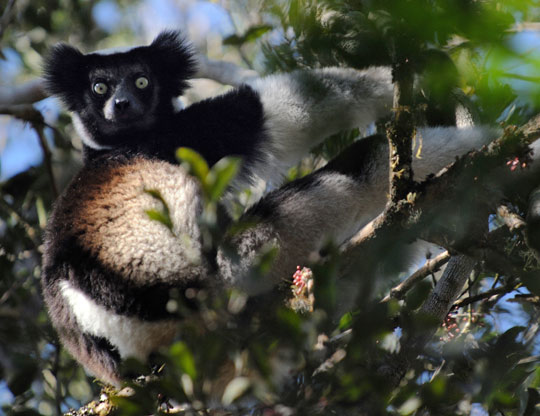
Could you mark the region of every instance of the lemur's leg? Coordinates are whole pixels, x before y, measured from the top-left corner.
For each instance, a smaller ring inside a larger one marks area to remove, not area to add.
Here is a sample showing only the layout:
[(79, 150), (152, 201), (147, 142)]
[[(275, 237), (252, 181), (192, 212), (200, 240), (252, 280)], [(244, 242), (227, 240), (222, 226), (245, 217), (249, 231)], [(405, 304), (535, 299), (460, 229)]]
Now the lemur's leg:
[[(388, 182), (388, 144), (383, 136), (372, 136), (358, 141), (323, 168), (301, 179), (294, 181), (264, 197), (245, 214), (245, 219), (256, 219), (257, 225), (234, 237), (239, 260), (235, 262), (229, 260), (222, 251), (219, 257), (222, 277), (233, 284), (241, 283), (249, 293), (260, 293), (293, 275), (296, 265), (309, 263), (329, 239), (341, 243), (382, 211), (386, 202)], [(418, 140), (422, 140), (422, 159), (414, 158), (413, 168), (421, 180), (429, 173), (437, 171), (451, 162), (458, 156), (493, 139), (497, 134), (496, 130), (472, 127), (463, 129), (449, 128), (421, 129)], [(280, 250), (269, 278), (264, 282), (251, 282), (245, 278), (261, 247), (267, 244), (275, 244)]]

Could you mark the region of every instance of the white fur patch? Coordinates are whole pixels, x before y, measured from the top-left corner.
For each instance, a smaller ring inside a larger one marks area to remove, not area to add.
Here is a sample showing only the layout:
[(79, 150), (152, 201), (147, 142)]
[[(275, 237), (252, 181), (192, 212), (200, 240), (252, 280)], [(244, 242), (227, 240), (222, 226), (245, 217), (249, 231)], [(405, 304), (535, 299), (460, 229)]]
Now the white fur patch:
[(128, 52), (132, 49), (136, 48), (135, 47), (129, 46), (117, 46), (119, 47), (114, 47), (98, 50), (91, 53), (93, 53), (99, 55), (103, 55), (105, 56), (114, 54), (119, 53), (124, 53)]
[(92, 335), (105, 338), (116, 348), (122, 358), (133, 357), (143, 361), (147, 359), (148, 355), (162, 345), (166, 345), (174, 335), (177, 324), (171, 320), (166, 320), (149, 322), (140, 320), (134, 317), (129, 317), (116, 314), (95, 302), (83, 292), (75, 288), (67, 281), (61, 281), (60, 286), (60, 291), (70, 307), (79, 325), (83, 331)]
[(374, 120), (389, 112), (392, 104), (393, 89), (390, 69), (385, 67), (374, 67), (363, 71), (341, 68), (328, 68), (307, 72), (295, 72), (291, 74), (278, 74), (254, 80), (248, 84), (260, 94), (265, 116), (265, 129), (270, 137), (269, 143), (263, 153), (267, 156), (266, 160), (254, 167), (254, 175), (277, 182), (286, 169), (298, 162), (306, 153), (306, 149), (310, 149), (332, 134), (356, 127), (365, 128)]
[(93, 149), (98, 150), (108, 149), (112, 147), (106, 146), (101, 145), (94, 141), (93, 137), (88, 131), (85, 126), (78, 114), (72, 112), (72, 119), (74, 127), (84, 144)]
[(468, 126), (463, 128), (451, 127), (426, 127), (418, 129), (416, 139), (413, 148), (413, 171), (417, 180), (424, 180), (426, 176), (432, 173), (436, 173), (441, 169), (454, 161), (456, 157), (460, 156), (472, 150), (478, 149), (500, 136), (501, 132), (500, 128), (495, 128), (484, 126)]

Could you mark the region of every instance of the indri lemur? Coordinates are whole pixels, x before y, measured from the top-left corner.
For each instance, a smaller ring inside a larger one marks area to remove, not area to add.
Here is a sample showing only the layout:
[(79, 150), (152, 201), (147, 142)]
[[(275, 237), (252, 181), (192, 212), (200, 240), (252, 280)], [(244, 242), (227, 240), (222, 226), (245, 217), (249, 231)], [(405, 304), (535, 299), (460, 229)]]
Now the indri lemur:
[[(359, 140), (350, 151), (357, 155), (355, 167), (332, 164), (266, 195), (245, 214), (259, 218), (260, 222), (234, 238), (239, 259), (233, 261), (220, 250), (211, 258), (202, 249), (198, 218), (203, 207), (198, 183), (177, 162), (174, 151), (180, 146), (194, 148), (212, 165), (227, 155), (241, 156), (243, 165), (235, 184), (248, 184), (256, 178), (276, 181), (311, 148), (340, 130), (366, 126), (391, 111), (393, 91), (390, 68), (380, 67), (360, 71), (340, 68), (299, 71), (259, 78), (222, 95), (178, 110), (172, 102), (183, 93), (195, 71), (195, 57), (177, 32), (163, 32), (148, 46), (136, 47), (125, 52), (84, 54), (65, 43), (53, 48), (44, 66), (48, 92), (59, 97), (68, 109), (84, 145), (84, 166), (56, 202), (46, 233), (42, 283), (46, 302), (53, 323), (65, 347), (91, 372), (104, 381), (120, 384), (118, 364), (129, 355), (145, 361), (150, 353), (174, 338), (177, 323), (166, 307), (171, 287), (181, 290), (201, 286), (240, 286), (250, 294), (262, 293), (293, 274), (297, 264), (305, 264), (329, 237), (341, 241), (384, 209), (387, 190), (387, 142), (376, 137)], [(451, 162), (455, 156), (491, 140), (494, 132), (475, 128), (423, 128), (417, 133), (423, 137), (422, 159), (415, 159), (412, 167), (419, 179)], [(249, 281), (247, 272), (260, 247), (271, 242), (280, 250), (266, 281)], [(144, 190), (157, 189), (169, 207), (174, 234), (161, 223), (149, 218), (145, 210), (160, 209), (160, 202)]]

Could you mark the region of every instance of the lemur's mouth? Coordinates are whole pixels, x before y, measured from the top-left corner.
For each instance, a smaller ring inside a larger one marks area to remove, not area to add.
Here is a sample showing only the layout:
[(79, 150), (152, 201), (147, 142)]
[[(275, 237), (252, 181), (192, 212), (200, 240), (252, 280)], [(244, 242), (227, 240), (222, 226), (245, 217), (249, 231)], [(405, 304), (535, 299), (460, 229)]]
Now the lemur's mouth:
[(127, 123), (136, 123), (142, 121), (146, 115), (133, 111), (125, 111), (123, 112), (104, 112), (103, 116), (105, 120), (108, 124), (113, 125), (120, 123), (124, 124)]
[(147, 126), (151, 125), (155, 121), (155, 117), (151, 114), (135, 114), (131, 111), (130, 113), (116, 114), (111, 118), (104, 117), (104, 122), (103, 128), (109, 132), (109, 134), (115, 134), (114, 132), (120, 133), (123, 131), (134, 129), (143, 129)]

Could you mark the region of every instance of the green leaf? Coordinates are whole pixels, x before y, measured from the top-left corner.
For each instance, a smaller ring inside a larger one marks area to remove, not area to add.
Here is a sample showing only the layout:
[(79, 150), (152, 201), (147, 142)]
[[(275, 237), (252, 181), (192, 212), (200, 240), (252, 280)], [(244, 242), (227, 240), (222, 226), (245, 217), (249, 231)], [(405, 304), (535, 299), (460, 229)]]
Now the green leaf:
[(151, 209), (149, 210), (145, 210), (145, 212), (151, 220), (157, 221), (165, 225), (168, 229), (172, 230), (173, 226), (172, 222), (169, 216), (167, 215), (162, 211), (154, 210), (155, 209)]
[(197, 372), (195, 362), (193, 355), (185, 343), (179, 341), (170, 346), (170, 354), (173, 359), (178, 366), (182, 371), (193, 379), (197, 378)]
[(151, 219), (160, 222), (165, 225), (168, 229), (172, 231), (173, 227), (172, 221), (170, 217), (170, 213), (168, 205), (162, 196), (159, 190), (153, 189), (144, 189), (144, 192), (148, 194), (161, 202), (163, 206), (163, 210), (161, 211), (155, 209), (145, 210), (145, 212), (149, 217)]
[(268, 25), (258, 25), (252, 27), (248, 29), (244, 36), (245, 41), (243, 42), (252, 42), (259, 38), (266, 33), (271, 30), (272, 30), (272, 26)]
[(256, 40), (269, 31), (272, 30), (272, 26), (268, 25), (257, 25), (251, 27), (246, 31), (244, 35), (237, 35), (235, 34), (225, 38), (223, 42), (224, 45), (235, 46), (242, 46), (243, 44), (252, 42)]
[(340, 331), (343, 331), (348, 329), (352, 327), (353, 321), (353, 313), (351, 312), (347, 312), (340, 319), (338, 327)]
[(209, 167), (207, 163), (203, 157), (199, 153), (194, 150), (189, 148), (182, 147), (177, 150), (176, 155), (177, 159), (188, 167), (188, 171), (199, 179), (203, 185), (206, 183), (206, 180), (209, 173)]
[(224, 45), (235, 46), (241, 46), (243, 43), (243, 37), (237, 36), (239, 35), (234, 34), (234, 35), (229, 36), (222, 40)]
[(208, 182), (208, 195), (211, 201), (217, 201), (222, 196), (230, 182), (234, 179), (240, 168), (241, 160), (240, 158), (226, 157), (217, 162), (211, 171), (213, 180), (211, 184)]

